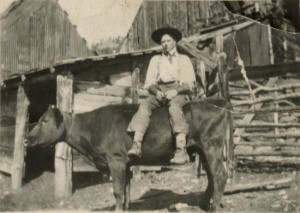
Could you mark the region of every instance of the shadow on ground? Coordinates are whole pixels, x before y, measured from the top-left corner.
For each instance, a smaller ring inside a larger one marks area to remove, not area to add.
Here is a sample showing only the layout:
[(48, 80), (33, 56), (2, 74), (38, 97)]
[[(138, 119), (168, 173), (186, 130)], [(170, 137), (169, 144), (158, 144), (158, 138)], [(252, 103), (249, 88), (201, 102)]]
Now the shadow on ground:
[[(201, 212), (203, 211), (199, 206), (200, 201), (204, 194), (204, 192), (200, 193), (177, 194), (170, 190), (152, 189), (143, 194), (138, 200), (133, 200), (130, 204), (129, 211), (148, 211), (161, 210), (166, 211), (171, 210), (169, 211), (176, 210), (172, 206), (179, 203), (185, 204), (189, 205), (184, 208), (184, 211), (193, 212), (193, 211), (197, 212)], [(92, 211), (110, 211), (114, 210), (114, 206), (101, 209), (95, 209)]]

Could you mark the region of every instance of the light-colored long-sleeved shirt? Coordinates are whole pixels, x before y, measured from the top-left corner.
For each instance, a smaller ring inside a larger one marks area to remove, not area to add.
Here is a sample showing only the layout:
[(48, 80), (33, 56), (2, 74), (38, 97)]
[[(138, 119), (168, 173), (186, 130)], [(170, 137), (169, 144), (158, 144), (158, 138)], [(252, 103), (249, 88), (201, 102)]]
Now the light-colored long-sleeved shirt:
[(163, 54), (154, 56), (151, 60), (148, 68), (144, 87), (148, 90), (151, 85), (155, 85), (161, 82), (166, 83), (176, 81), (174, 82), (179, 82), (180, 86), (185, 82), (189, 87), (191, 91), (195, 84), (195, 73), (191, 62), (188, 56), (178, 53), (175, 49), (167, 55)]

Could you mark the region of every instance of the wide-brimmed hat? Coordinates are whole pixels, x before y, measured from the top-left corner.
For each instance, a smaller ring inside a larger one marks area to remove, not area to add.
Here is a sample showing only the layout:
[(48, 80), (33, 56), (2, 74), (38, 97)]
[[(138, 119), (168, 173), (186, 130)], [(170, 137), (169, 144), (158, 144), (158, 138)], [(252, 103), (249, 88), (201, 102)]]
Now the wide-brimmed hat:
[(167, 34), (169, 35), (176, 40), (176, 42), (180, 41), (182, 37), (182, 33), (178, 30), (174, 28), (170, 27), (162, 27), (164, 28), (160, 28), (156, 30), (152, 33), (151, 37), (153, 41), (159, 44), (161, 43), (161, 39), (163, 35)]

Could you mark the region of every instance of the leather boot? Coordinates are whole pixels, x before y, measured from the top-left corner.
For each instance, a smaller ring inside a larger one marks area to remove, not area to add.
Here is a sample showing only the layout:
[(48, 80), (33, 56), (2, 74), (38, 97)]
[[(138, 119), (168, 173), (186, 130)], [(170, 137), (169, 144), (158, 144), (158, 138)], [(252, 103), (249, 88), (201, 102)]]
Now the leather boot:
[(141, 143), (143, 139), (143, 135), (145, 134), (139, 132), (135, 132), (132, 146), (130, 150), (128, 152), (128, 156), (142, 157), (141, 156), (141, 148), (142, 144)]
[(141, 142), (135, 141), (134, 140), (131, 148), (128, 152), (128, 156), (132, 156), (141, 157)]
[(175, 155), (170, 161), (170, 163), (174, 164), (178, 164), (179, 165), (187, 163), (189, 161), (189, 157), (186, 150), (186, 134), (182, 133), (178, 133), (176, 137), (176, 148)]

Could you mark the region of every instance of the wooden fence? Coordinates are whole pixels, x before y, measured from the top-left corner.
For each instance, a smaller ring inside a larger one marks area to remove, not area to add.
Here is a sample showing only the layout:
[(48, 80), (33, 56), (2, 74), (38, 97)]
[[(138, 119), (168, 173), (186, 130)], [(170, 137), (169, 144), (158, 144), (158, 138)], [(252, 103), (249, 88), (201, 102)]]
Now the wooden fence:
[(254, 93), (256, 97), (255, 103), (249, 98), (250, 94), (247, 85), (242, 81), (238, 81), (231, 83), (230, 92), (232, 103), (234, 107), (235, 127), (234, 137), (235, 151), (236, 158), (260, 156), (263, 160), (276, 160), (284, 158), (299, 162), (300, 158), (300, 135), (299, 114), (296, 113), (300, 111), (300, 75), (296, 75), (283, 78), (272, 77), (268, 80), (260, 79), (250, 81)]

